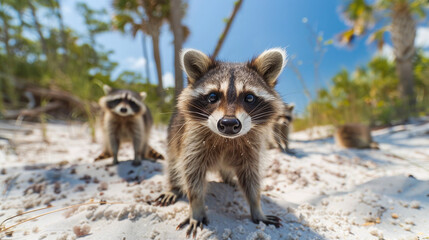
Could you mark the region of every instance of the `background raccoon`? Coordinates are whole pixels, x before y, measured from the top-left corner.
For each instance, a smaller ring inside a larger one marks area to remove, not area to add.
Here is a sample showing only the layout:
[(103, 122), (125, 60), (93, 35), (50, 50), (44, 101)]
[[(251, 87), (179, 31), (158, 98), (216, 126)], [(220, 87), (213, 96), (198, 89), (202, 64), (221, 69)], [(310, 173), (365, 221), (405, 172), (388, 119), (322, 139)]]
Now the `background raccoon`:
[(289, 148), (289, 135), (291, 126), (293, 119), (293, 113), (294, 105), (289, 105), (291, 104), (284, 103), (283, 110), (282, 108), (282, 113), (277, 119), (275, 122), (269, 144), (270, 148), (278, 148), (285, 152), (290, 153), (291, 153), (290, 149)]
[(337, 127), (335, 134), (335, 141), (337, 145), (342, 147), (349, 148), (356, 148), (360, 149), (367, 148), (371, 148), (378, 149), (378, 144), (372, 140), (370, 129), (368, 126), (359, 124), (348, 124)]
[(165, 206), (175, 202), (180, 194), (186, 194), (189, 200), (190, 208), (189, 217), (177, 227), (181, 228), (188, 224), (187, 235), (196, 235), (197, 229), (207, 223), (204, 201), (206, 182), (206, 175), (208, 171), (219, 171), (222, 178), (225, 182), (232, 183), (235, 176), (250, 206), (251, 218), (254, 223), (263, 222), (277, 227), (281, 226), (279, 217), (273, 216), (266, 216), (262, 211), (260, 201), (261, 160), (266, 156), (266, 145), (269, 137), (266, 133), (272, 131), (273, 124), (282, 111), (283, 103), (274, 88), (278, 77), (286, 63), (286, 54), (284, 50), (277, 48), (265, 51), (259, 56), (248, 63), (226, 63), (213, 60), (200, 51), (194, 50), (186, 50), (181, 53), (182, 65), (188, 77), (188, 85), (179, 96), (176, 112), (172, 118), (168, 132), (168, 169), (169, 191), (161, 195), (156, 201), (156, 205)]
[(100, 98), (99, 103), (103, 110), (103, 115), (101, 119), (101, 123), (103, 131), (103, 153), (95, 159), (98, 160), (113, 156), (113, 164), (117, 164), (119, 147), (122, 142), (129, 141), (133, 142), (134, 154), (134, 158), (133, 165), (139, 165), (141, 159), (163, 159), (163, 156), (157, 152), (148, 145), (148, 141), (153, 121), (150, 111), (143, 102), (146, 96), (146, 92), (137, 93), (129, 90), (117, 89), (113, 89), (106, 85), (102, 86), (107, 96)]

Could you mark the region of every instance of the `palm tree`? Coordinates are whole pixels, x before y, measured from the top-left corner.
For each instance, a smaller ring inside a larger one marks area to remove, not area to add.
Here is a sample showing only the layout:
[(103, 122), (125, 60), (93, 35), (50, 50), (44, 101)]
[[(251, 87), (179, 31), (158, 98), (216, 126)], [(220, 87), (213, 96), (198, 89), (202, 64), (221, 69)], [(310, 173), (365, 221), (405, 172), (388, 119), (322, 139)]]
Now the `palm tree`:
[(43, 33), (42, 26), (38, 18), (37, 13), (37, 8), (38, 6), (34, 4), (36, 3), (37, 5), (37, 2), (31, 0), (27, 0), (27, 3), (30, 9), (31, 14), (33, 21), (33, 23), (36, 29), (37, 34), (39, 35), (39, 39), (41, 44), (42, 50), (44, 55), (49, 59), (49, 53), (47, 43), (47, 41)]
[[(372, 31), (369, 40), (377, 42), (380, 49), (384, 43), (384, 33), (388, 31), (390, 32), (394, 50), (396, 69), (397, 74), (399, 78), (399, 91), (404, 103), (408, 104), (412, 111), (415, 107), (416, 101), (414, 90), (413, 65), (413, 61), (415, 54), (414, 44), (416, 33), (416, 17), (425, 18), (424, 6), (429, 5), (426, 0), (380, 0), (369, 3), (364, 0), (348, 0), (343, 10), (344, 15), (351, 28), (339, 35), (340, 42), (344, 44), (350, 44), (356, 37), (367, 33), (370, 28), (375, 25), (380, 28)], [(405, 119), (409, 113), (408, 108), (403, 108)], [(379, 26), (380, 24), (386, 22), (386, 25)]]
[(62, 15), (61, 10), (61, 4), (60, 0), (50, 0), (50, 6), (53, 12), (57, 19), (59, 25), (59, 29), (61, 36), (61, 46), (63, 49), (63, 63), (62, 61), (63, 66), (67, 65), (68, 59), (68, 50), (67, 48), (68, 44), (67, 45), (68, 39), (66, 29)]
[(78, 11), (83, 15), (85, 23), (88, 29), (90, 42), (95, 49), (96, 47), (96, 40), (95, 38), (97, 34), (104, 32), (109, 30), (109, 23), (99, 19), (100, 16), (106, 16), (108, 12), (104, 9), (98, 10), (91, 9), (86, 3), (80, 2), (77, 5), (77, 7)]
[(183, 79), (183, 75), (180, 62), (180, 52), (182, 48), (183, 42), (185, 42), (190, 33), (190, 31), (187, 26), (182, 25), (182, 19), (184, 16), (186, 11), (187, 5), (183, 4), (181, 0), (170, 0), (170, 14), (169, 23), (174, 36), (174, 56), (175, 78), (175, 98), (177, 101), (177, 97), (183, 89), (184, 84)]
[(230, 17), (228, 18), (224, 29), (220, 37), (219, 38), (213, 54), (212, 57), (215, 58), (216, 58), (219, 53), (221, 48), (223, 45), (225, 39), (236, 16), (242, 4), (243, 0), (236, 0), (238, 1), (234, 2), (234, 8), (232, 12)]
[[(158, 83), (157, 91), (163, 104), (164, 100), (165, 94), (163, 87), (162, 72), (159, 43), (160, 33), (161, 27), (166, 20), (168, 19), (169, 15), (169, 1), (167, 0), (114, 0), (113, 4), (115, 9), (117, 9), (121, 14), (121, 11), (133, 11), (136, 13), (131, 17), (136, 16), (133, 32), (143, 31), (145, 33), (151, 36), (154, 58), (156, 66), (157, 73)], [(141, 8), (143, 11), (142, 13)]]
[(10, 27), (10, 22), (12, 19), (12, 17), (4, 10), (6, 9), (2, 7), (0, 10), (0, 18), (2, 25), (0, 25), (1, 28), (0, 28), (2, 35), (0, 39), (1, 39), (5, 46), (5, 48), (8, 58), (11, 57), (12, 57), (12, 50), (10, 44), (10, 39), (11, 39), (9, 31), (10, 31), (11, 25)]

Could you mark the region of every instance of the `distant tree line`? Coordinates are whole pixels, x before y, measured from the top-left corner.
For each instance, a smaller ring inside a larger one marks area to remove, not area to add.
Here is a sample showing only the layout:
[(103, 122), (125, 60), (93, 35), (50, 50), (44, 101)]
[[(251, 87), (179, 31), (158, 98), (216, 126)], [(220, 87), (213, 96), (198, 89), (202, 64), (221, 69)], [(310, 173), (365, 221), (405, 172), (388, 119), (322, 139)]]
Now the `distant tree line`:
[[(62, 14), (60, 0), (0, 0), (1, 5), (0, 10), (0, 118), (4, 117), (6, 109), (16, 109), (25, 108), (28, 101), (25, 94), (27, 88), (35, 86), (50, 89), (58, 89), (68, 92), (81, 99), (89, 105), (94, 102), (103, 94), (101, 86), (105, 84), (120, 88), (128, 88), (138, 91), (146, 90), (149, 94), (147, 99), (149, 105), (160, 110), (154, 117), (157, 122), (167, 122), (174, 102), (174, 89), (164, 88), (162, 80), (162, 72), (159, 49), (160, 28), (166, 22), (170, 22), (170, 15), (178, 9), (179, 25), (186, 11), (186, 5), (179, 0), (172, 0), (171, 4), (178, 2), (180, 8), (170, 11), (170, 1), (166, 0), (161, 1), (147, 0), (142, 1), (128, 0), (118, 0), (112, 1), (115, 11), (115, 16), (112, 20), (105, 9), (93, 9), (83, 2), (77, 2), (76, 9), (83, 18), (87, 31), (83, 36), (65, 25)], [(139, 73), (128, 71), (123, 72), (116, 79), (112, 78), (112, 73), (118, 64), (110, 59), (111, 52), (104, 49), (97, 41), (97, 35), (114, 29), (126, 32), (130, 31), (134, 36), (142, 31), (144, 58), (149, 61), (146, 46), (146, 36), (151, 37), (156, 65), (158, 81), (154, 84), (149, 81), (149, 74), (147, 66), (145, 78)], [(85, 113), (75, 113), (73, 107), (68, 117), (86, 119), (93, 116), (90, 106)], [(178, 34), (183, 34), (176, 47), (178, 53), (181, 49), (183, 42), (189, 34), (189, 30), (183, 25)], [(52, 99), (46, 99), (36, 98), (36, 106)], [(131, 24), (131, 28), (126, 28), (127, 24)], [(182, 77), (179, 65), (178, 73)]]
[[(315, 99), (308, 105), (304, 115), (297, 119), (294, 125), (296, 129), (304, 129), (314, 124), (314, 120), (317, 125), (338, 125), (348, 123), (364, 123), (373, 127), (390, 125), (403, 122), (404, 117), (403, 112), (397, 109), (410, 108), (409, 103), (403, 99), (399, 90), (400, 81), (395, 68), (395, 62), (389, 60), (385, 57), (375, 57), (367, 64), (356, 69), (351, 73), (345, 69), (337, 73), (332, 79), (329, 87), (320, 89)], [(410, 116), (425, 116), (429, 115), (429, 57), (422, 51), (418, 51), (413, 62), (413, 77), (415, 80), (415, 86), (413, 90), (416, 93), (414, 110)]]
[(356, 69), (351, 73), (344, 69), (333, 77), (329, 87), (317, 90), (317, 96), (311, 100), (303, 116), (295, 121), (295, 128), (302, 129), (316, 125), (329, 124), (336, 125), (353, 122), (359, 122), (368, 124), (372, 126), (388, 125), (405, 122), (411, 117), (429, 115), (429, 56), (422, 50), (416, 48), (415, 41), (418, 21), (427, 20), (427, 11), (429, 4), (428, 0), (380, 0), (376, 1), (362, 0), (343, 0), (341, 11), (342, 17), (350, 28), (336, 36), (339, 44), (351, 46), (360, 36), (368, 35), (369, 43), (375, 43), (379, 50), (383, 49), (389, 38), (393, 46), (393, 61), (380, 57), (376, 57), (367, 64)]
[[(18, 111), (13, 109), (37, 108), (31, 113), (38, 113), (58, 107), (58, 103), (46, 96), (31, 96), (34, 92), (47, 93), (37, 87), (53, 90), (48, 96), (59, 96), (62, 90), (66, 96), (61, 100), (68, 99), (75, 103), (76, 98), (82, 100), (77, 110), (74, 106), (67, 110), (66, 118), (89, 120), (94, 123), (94, 103), (103, 94), (101, 85), (106, 84), (115, 87), (148, 92), (147, 105), (158, 110), (154, 113), (155, 121), (166, 123), (171, 115), (176, 98), (185, 85), (179, 57), (182, 46), (190, 34), (189, 28), (182, 24), (187, 8), (187, 1), (177, 0), (110, 0), (115, 14), (111, 17), (105, 9), (93, 9), (83, 1), (76, 3), (76, 9), (83, 19), (87, 32), (82, 36), (65, 24), (61, 10), (62, 0), (0, 0), (1, 5), (0, 12), (0, 119), (9, 116), (15, 116)], [(116, 79), (111, 76), (118, 64), (110, 59), (112, 52), (105, 49), (97, 40), (97, 36), (108, 31), (119, 31), (134, 37), (141, 36), (143, 58), (146, 60), (145, 75), (130, 71), (122, 72)], [(173, 35), (175, 79), (175, 88), (164, 88), (160, 48), (161, 29), (164, 24), (168, 24)], [(233, 13), (226, 21), (225, 29), (219, 39), (216, 49), (216, 55), (221, 48), (233, 20), (243, 1), (239, 0), (234, 3)], [(149, 63), (154, 58), (156, 70), (156, 81), (151, 81)], [(151, 40), (153, 56), (148, 57), (147, 40)], [(44, 120), (50, 116), (43, 116)]]

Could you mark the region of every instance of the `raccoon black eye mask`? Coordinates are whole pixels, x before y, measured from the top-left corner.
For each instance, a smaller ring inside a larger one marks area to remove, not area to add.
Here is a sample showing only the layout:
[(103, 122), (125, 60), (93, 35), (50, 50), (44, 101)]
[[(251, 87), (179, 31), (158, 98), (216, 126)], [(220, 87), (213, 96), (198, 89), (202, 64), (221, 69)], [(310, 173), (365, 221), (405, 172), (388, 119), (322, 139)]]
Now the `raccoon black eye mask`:
[(188, 225), (186, 236), (196, 236), (197, 229), (208, 223), (204, 200), (206, 181), (206, 174), (211, 171), (219, 171), (224, 182), (233, 185), (238, 184), (243, 192), (250, 207), (250, 217), (254, 223), (262, 222), (280, 227), (280, 218), (264, 214), (261, 208), (260, 199), (260, 185), (261, 179), (260, 166), (261, 156), (265, 156), (267, 137), (273, 128), (273, 124), (280, 116), (283, 104), (278, 93), (274, 89), (278, 77), (286, 63), (286, 52), (278, 47), (263, 52), (256, 58), (246, 63), (230, 63), (213, 60), (203, 53), (197, 50), (191, 49), (184, 50), (181, 55), (182, 67), (188, 77), (188, 85), (181, 93), (178, 98), (177, 109), (171, 120), (168, 132), (168, 144), (167, 169), (169, 189), (155, 200), (155, 205), (164, 206), (172, 204), (182, 195), (186, 195), (189, 200), (189, 216), (176, 227), (180, 229)]

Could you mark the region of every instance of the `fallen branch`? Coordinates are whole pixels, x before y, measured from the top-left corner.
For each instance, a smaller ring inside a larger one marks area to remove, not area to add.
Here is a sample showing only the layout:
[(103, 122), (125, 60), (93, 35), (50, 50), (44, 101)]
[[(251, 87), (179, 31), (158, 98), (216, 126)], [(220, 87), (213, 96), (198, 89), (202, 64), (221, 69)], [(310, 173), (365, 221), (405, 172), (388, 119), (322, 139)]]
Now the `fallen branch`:
[(85, 112), (86, 107), (89, 103), (90, 110), (91, 112), (96, 111), (98, 111), (99, 108), (98, 108), (97, 104), (91, 103), (86, 102), (75, 96), (65, 91), (54, 89), (48, 89), (33, 87), (29, 87), (25, 90), (40, 98), (49, 98), (47, 99), (62, 101), (67, 103), (71, 106), (75, 108), (77, 108), (83, 112)]
[(32, 109), (12, 110), (6, 111), (4, 114), (4, 118), (7, 119), (13, 119), (25, 117), (36, 117), (43, 113), (47, 113), (47, 112), (55, 110), (59, 108), (64, 105), (60, 102), (56, 101), (55, 102), (51, 102), (41, 107), (37, 107)]
[(63, 101), (69, 103), (74, 106), (81, 107), (85, 106), (84, 105), (84, 104), (78, 97), (74, 96), (67, 92), (60, 90), (45, 89), (43, 88), (30, 87), (25, 90), (40, 98), (46, 98), (54, 100), (58, 100)]

